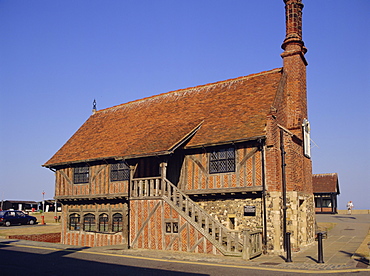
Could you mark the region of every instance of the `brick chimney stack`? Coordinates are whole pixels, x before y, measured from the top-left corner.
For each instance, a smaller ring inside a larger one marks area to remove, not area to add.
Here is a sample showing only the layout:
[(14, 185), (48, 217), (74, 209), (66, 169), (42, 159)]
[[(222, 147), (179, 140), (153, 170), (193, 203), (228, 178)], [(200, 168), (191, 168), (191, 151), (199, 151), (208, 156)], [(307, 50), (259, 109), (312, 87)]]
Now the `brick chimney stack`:
[(284, 0), (286, 13), (286, 36), (282, 46), (283, 49), (289, 51), (289, 47), (287, 50), (287, 46), (295, 45), (300, 46), (303, 53), (306, 53), (307, 49), (304, 47), (304, 43), (302, 40), (302, 10), (304, 5), (301, 2), (301, 0)]
[(303, 120), (307, 118), (307, 106), (306, 83), (306, 70), (307, 62), (304, 56), (307, 50), (302, 39), (302, 10), (304, 5), (302, 4), (301, 0), (284, 0), (286, 17), (286, 35), (282, 47), (284, 51), (281, 55), (283, 59), (283, 68), (287, 78), (286, 80), (285, 93), (285, 102), (284, 106), (285, 112), (285, 125), (290, 131), (302, 139), (302, 126)]

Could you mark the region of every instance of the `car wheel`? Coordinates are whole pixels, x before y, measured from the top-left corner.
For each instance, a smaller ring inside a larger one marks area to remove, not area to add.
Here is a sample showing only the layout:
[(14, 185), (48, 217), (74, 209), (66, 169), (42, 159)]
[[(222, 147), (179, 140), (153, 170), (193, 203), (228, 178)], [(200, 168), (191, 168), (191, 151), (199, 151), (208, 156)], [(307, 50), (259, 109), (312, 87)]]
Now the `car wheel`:
[(10, 221), (6, 221), (5, 224), (5, 226), (9, 227), (11, 225)]
[(31, 219), (29, 222), (30, 225), (32, 225), (36, 222), (35, 221)]

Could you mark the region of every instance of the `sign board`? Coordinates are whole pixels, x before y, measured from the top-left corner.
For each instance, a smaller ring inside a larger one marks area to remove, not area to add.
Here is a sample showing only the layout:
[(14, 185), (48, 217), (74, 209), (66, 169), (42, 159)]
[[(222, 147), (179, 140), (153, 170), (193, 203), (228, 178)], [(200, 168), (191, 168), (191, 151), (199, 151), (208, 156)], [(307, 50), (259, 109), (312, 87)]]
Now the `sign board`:
[(310, 139), (310, 124), (308, 120), (306, 119), (305, 118), (302, 125), (303, 129), (303, 135), (304, 151), (304, 155), (309, 158), (311, 158), (311, 154)]
[(256, 214), (256, 206), (244, 206), (244, 216), (255, 216)]

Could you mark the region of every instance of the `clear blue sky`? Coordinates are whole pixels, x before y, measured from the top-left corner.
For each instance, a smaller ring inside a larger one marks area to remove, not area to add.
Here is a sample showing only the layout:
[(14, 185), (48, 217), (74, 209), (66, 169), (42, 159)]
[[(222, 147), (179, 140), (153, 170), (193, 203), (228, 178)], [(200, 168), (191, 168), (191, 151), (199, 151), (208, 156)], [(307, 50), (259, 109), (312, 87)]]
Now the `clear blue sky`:
[[(169, 91), (227, 79), (282, 67), (281, 47), (285, 33), (284, 0), (262, 0), (256, 1), (230, 0), (109, 0), (53, 0), (0, 0), (0, 199), (42, 200), (42, 190), (47, 198), (54, 198), (54, 173), (41, 166), (60, 148), (91, 114), (92, 102), (96, 98), (98, 109)], [(370, 125), (369, 121), (370, 89), (369, 26), (370, 0), (304, 0), (303, 21), (303, 38), (308, 49), (306, 57), (309, 63), (307, 70), (309, 110), (313, 142), (312, 156), (314, 173), (338, 173), (340, 184), (339, 208), (344, 209), (346, 201), (352, 200), (357, 209), (370, 209), (370, 142)]]

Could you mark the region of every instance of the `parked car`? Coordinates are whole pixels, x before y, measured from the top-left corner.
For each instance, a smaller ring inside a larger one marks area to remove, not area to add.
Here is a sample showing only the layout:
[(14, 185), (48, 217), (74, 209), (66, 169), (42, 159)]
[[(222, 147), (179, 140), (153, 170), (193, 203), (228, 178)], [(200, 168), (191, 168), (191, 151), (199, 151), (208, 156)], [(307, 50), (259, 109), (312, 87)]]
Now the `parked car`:
[(20, 224), (28, 224), (32, 225), (37, 223), (37, 218), (26, 214), (21, 211), (8, 210), (6, 211), (0, 211), (0, 225), (11, 226), (9, 225)]

